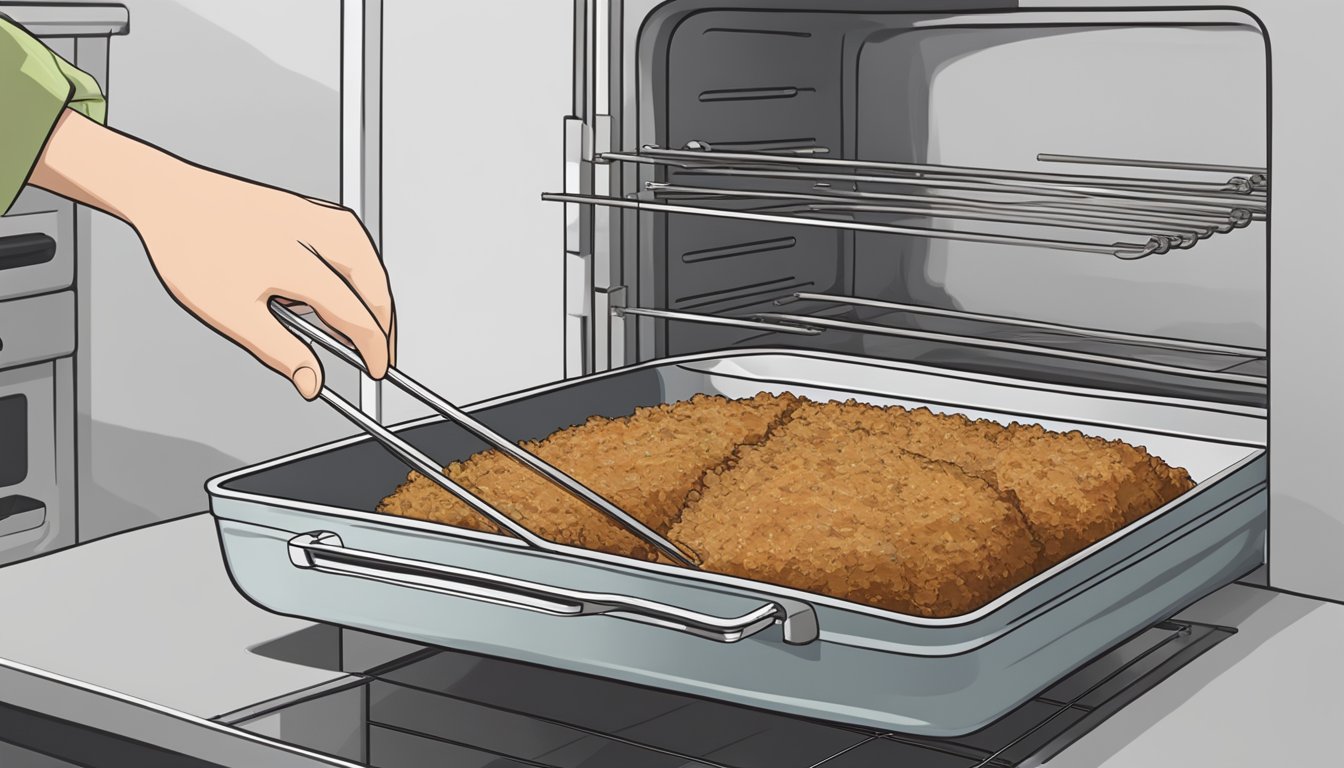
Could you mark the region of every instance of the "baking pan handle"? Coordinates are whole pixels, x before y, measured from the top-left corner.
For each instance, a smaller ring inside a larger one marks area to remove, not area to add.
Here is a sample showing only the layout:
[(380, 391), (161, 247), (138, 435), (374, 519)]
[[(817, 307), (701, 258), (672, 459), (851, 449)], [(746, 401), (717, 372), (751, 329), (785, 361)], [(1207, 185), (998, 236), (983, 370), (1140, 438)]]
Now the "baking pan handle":
[(810, 644), (820, 637), (815, 610), (805, 602), (778, 598), (740, 616), (722, 617), (630, 596), (574, 590), (467, 569), (347, 548), (336, 533), (320, 531), (297, 535), (288, 541), (288, 554), (295, 567), (362, 578), (563, 617), (606, 615), (654, 625), (725, 643), (740, 641), (778, 622), (782, 624), (784, 642), (793, 645)]

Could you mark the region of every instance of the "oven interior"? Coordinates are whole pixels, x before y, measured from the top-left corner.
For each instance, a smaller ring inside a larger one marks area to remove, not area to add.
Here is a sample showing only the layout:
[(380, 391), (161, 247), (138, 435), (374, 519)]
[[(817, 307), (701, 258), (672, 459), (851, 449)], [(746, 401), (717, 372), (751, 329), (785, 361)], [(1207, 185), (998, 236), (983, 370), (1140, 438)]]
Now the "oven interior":
[[(1265, 406), (1268, 230), (1266, 40), (1252, 16), (1228, 10), (918, 12), (908, 3), (743, 3), (727, 9), (694, 0), (675, 0), (641, 14), (627, 2), (623, 18), (594, 19), (612, 42), (580, 60), (578, 111), (592, 127), (578, 177), (565, 180), (570, 221), (571, 257), (579, 258), (591, 292), (570, 292), (569, 315), (582, 317), (587, 369), (728, 347), (770, 346), (837, 351), (1052, 382), (1259, 406)], [(1154, 161), (1157, 167), (1075, 162), (1080, 157)], [(1073, 157), (1074, 162), (1042, 161), (1043, 153)]]

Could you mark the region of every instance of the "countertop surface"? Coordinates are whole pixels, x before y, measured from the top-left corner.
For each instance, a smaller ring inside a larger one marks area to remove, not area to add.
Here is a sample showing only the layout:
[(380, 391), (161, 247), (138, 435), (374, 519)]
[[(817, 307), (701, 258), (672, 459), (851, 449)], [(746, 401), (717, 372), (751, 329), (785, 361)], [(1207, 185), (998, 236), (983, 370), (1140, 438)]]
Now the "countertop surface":
[[(246, 601), (228, 581), (211, 516), (201, 514), (116, 536), (0, 569), (0, 603), (6, 607), (0, 631), (0, 703), (119, 734), (225, 764), (320, 766), (310, 754), (276, 752), (275, 744), (216, 724), (210, 719), (300, 690), (331, 684), (344, 677), (337, 631), (332, 628), (271, 614)], [(1146, 768), (1157, 765), (1255, 766), (1329, 763), (1337, 751), (1335, 732), (1344, 721), (1344, 607), (1236, 583), (1186, 610), (1178, 618), (1237, 628), (1237, 633), (1212, 648), (1049, 761), (1053, 768)]]
[[(0, 605), (5, 606), (0, 633), (0, 703), (19, 707), (57, 721), (69, 721), (205, 760), (228, 765), (306, 766), (323, 765), (300, 753), (277, 754), (274, 745), (214, 723), (211, 719), (282, 695), (341, 679), (338, 630), (268, 613), (244, 599), (228, 579), (212, 516), (203, 513), (113, 536), (0, 568)], [(329, 652), (313, 651), (325, 641)]]
[(1338, 762), (1340, 728), (1344, 726), (1344, 606), (1235, 583), (1179, 614), (1182, 619), (1237, 628), (1237, 633), (1204, 653), (1051, 760), (1050, 768), (1143, 768), (1168, 765), (1237, 767), (1330, 765)]
[(341, 677), (338, 657), (319, 668), (283, 660), (285, 638), (302, 638), (313, 624), (269, 613), (248, 602), (228, 580), (211, 515), (200, 514), (104, 539), (0, 569), (0, 605), (4, 605), (4, 628), (0, 632), (0, 659), (19, 663), (204, 718), (212, 718), (282, 694)]

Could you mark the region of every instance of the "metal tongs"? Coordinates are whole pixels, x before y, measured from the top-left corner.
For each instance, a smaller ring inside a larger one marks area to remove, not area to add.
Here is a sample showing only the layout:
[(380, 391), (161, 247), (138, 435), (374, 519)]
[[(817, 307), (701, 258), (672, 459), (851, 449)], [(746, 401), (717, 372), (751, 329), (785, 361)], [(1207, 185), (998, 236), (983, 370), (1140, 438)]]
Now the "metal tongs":
[[(396, 368), (389, 367), (386, 379), (448, 419), (465, 428), (486, 442), (574, 495), (665, 555), (684, 565), (695, 567), (695, 563), (672, 543), (632, 516), (562, 471), (523, 449)], [(325, 382), (318, 396), (380, 443), (410, 467), (424, 475), (473, 509), (533, 547), (558, 552), (559, 546), (538, 536), (445, 475), (435, 461), (327, 387)], [(284, 325), (304, 339), (319, 345), (366, 374), (367, 369), (359, 355), (326, 331), (282, 304), (272, 300), (270, 309)]]

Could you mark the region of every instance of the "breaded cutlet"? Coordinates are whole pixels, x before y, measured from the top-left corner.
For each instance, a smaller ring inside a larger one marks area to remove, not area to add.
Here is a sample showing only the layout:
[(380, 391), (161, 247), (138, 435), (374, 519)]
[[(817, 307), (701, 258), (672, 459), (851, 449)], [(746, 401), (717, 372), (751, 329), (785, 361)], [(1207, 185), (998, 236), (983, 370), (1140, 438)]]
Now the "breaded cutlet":
[(947, 462), (931, 460), (902, 450), (884, 434), (853, 429), (834, 417), (841, 405), (804, 403), (762, 443), (741, 448), (730, 463), (707, 474), (669, 535), (673, 542), (699, 555), (703, 569), (794, 587), (917, 616), (942, 617), (964, 614), (988, 602), (1034, 575), (1039, 549), (1018, 509), (991, 485)]
[(1039, 425), (1010, 424), (997, 442), (998, 456), (992, 468), (998, 486), (1015, 494), (1044, 547), (1043, 570), (1153, 512), (1195, 486), (1187, 470), (1171, 467), (1142, 448), (1118, 440), (1108, 441), (1074, 432), (1066, 433), (1049, 432)]
[(886, 436), (895, 445), (928, 458), (952, 462), (1016, 498), (1042, 548), (1042, 571), (1166, 504), (1195, 485), (1185, 469), (1173, 468), (1143, 448), (1077, 433), (1050, 432), (1039, 425), (1010, 424), (1006, 426), (987, 420), (972, 420), (961, 414), (936, 414), (925, 408), (910, 410), (848, 402), (834, 418), (853, 429), (862, 429)]
[[(522, 447), (565, 472), (658, 532), (665, 534), (677, 517), (686, 496), (708, 469), (724, 462), (739, 445), (762, 440), (770, 426), (784, 418), (797, 404), (793, 395), (773, 396), (763, 392), (753, 398), (736, 401), (717, 396), (698, 395), (686, 401), (637, 409), (631, 416), (613, 419), (594, 417), (581, 425), (561, 430), (542, 440), (521, 443)], [(556, 485), (505, 455), (491, 449), (446, 467), (447, 475), (533, 532), (555, 542), (643, 559), (655, 559), (652, 547)], [(495, 525), (422, 475), (412, 472), (405, 483), (377, 506), (383, 512), (477, 530), (498, 532)]]

